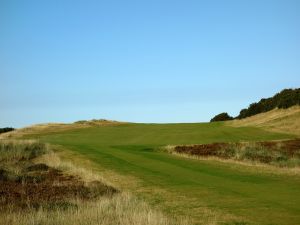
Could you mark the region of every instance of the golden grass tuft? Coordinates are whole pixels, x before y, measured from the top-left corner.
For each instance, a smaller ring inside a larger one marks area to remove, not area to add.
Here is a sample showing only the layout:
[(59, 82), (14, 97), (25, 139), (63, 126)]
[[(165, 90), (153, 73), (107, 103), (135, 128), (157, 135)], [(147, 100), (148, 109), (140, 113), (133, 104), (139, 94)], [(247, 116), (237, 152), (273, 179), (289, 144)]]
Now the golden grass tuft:
[[(219, 151), (222, 155), (211, 155), (201, 154), (201, 150), (197, 155), (197, 148), (195, 148), (195, 152), (190, 152), (188, 148), (187, 151), (177, 151), (175, 147), (180, 147), (182, 146), (169, 145), (160, 148), (159, 151), (163, 151), (177, 156), (192, 159), (206, 161), (213, 161), (227, 164), (240, 170), (239, 166), (243, 166), (243, 168), (249, 170), (261, 173), (282, 174), (292, 176), (299, 176), (300, 174), (299, 159), (298, 154), (291, 156), (284, 161), (280, 162), (274, 161), (267, 162), (262, 162), (251, 157), (252, 156), (259, 157), (259, 154), (264, 154), (261, 156), (272, 157), (276, 157), (281, 156), (280, 153), (275, 151), (285, 146), (285, 143), (293, 143), (293, 141), (273, 141), (271, 142), (267, 142), (264, 144), (272, 144), (274, 148), (270, 149), (263, 147), (263, 143), (257, 142), (249, 142), (229, 143), (220, 148)], [(226, 153), (226, 149), (231, 151), (229, 156), (225, 154), (224, 158), (222, 154)], [(198, 146), (189, 145), (181, 147), (188, 147), (192, 148)], [(245, 158), (245, 154), (250, 153), (248, 152), (252, 152), (251, 155)]]
[(61, 224), (68, 225), (80, 224), (81, 225), (157, 225), (188, 225), (187, 221), (183, 220), (174, 220), (168, 218), (161, 213), (153, 210), (145, 203), (127, 193), (121, 193), (109, 198), (102, 198), (96, 201), (90, 202), (83, 202), (79, 200), (74, 200), (78, 206), (77, 208), (71, 207), (64, 210), (58, 209), (49, 211), (48, 209), (41, 208), (36, 211), (34, 210), (29, 210), (26, 212), (15, 212), (15, 211), (0, 213), (0, 224), (7, 225), (7, 224), (14, 225), (30, 225), (34, 224), (53, 225)]
[(93, 120), (82, 121), (78, 121), (73, 123), (50, 123), (38, 124), (18, 129), (14, 130), (13, 131), (0, 134), (0, 140), (2, 139), (17, 138), (21, 138), (26, 135), (40, 134), (47, 133), (52, 133), (65, 131), (69, 130), (85, 128), (99, 126), (118, 126), (124, 124), (126, 124), (126, 122), (113, 121), (109, 120), (97, 120), (93, 119)]
[(48, 154), (46, 154), (42, 155), (35, 160), (33, 161), (36, 163), (42, 163), (46, 164), (51, 167), (59, 170), (64, 171), (64, 173), (71, 175), (74, 175), (79, 177), (87, 184), (94, 181), (99, 181), (109, 186), (114, 186), (110, 183), (103, 177), (98, 173), (92, 172), (92, 171), (76, 165), (73, 163), (69, 161), (63, 160), (54, 152), (49, 150)]

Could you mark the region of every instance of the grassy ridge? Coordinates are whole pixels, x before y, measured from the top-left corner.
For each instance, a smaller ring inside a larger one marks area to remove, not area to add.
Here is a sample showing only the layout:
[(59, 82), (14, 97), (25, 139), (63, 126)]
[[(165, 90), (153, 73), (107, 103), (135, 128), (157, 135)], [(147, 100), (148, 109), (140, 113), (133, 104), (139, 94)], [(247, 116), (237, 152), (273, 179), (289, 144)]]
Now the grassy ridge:
[(287, 109), (275, 109), (268, 112), (262, 113), (243, 119), (239, 120), (235, 120), (226, 122), (226, 124), (231, 126), (238, 127), (259, 127), (270, 131), (279, 132), (297, 135), (300, 138), (300, 106), (295, 106)]
[(296, 224), (300, 219), (300, 180), (296, 177), (286, 177), (280, 174), (275, 175), (249, 170), (243, 166), (234, 166), (220, 162), (212, 161), (200, 161), (182, 158), (155, 151), (158, 146), (188, 144), (196, 144), (217, 142), (256, 141), (290, 138), (294, 136), (284, 134), (272, 133), (256, 128), (242, 128), (228, 127), (221, 123), (208, 124), (127, 124), (110, 127), (99, 127), (80, 129), (60, 133), (38, 136), (43, 141), (62, 145), (89, 158), (102, 167), (113, 170), (119, 173), (136, 177), (142, 181), (141, 186), (134, 190), (153, 204), (161, 207), (173, 214), (186, 215), (193, 219), (197, 225), (202, 223), (209, 211), (211, 215), (210, 221), (221, 222), (247, 222), (255, 224)]

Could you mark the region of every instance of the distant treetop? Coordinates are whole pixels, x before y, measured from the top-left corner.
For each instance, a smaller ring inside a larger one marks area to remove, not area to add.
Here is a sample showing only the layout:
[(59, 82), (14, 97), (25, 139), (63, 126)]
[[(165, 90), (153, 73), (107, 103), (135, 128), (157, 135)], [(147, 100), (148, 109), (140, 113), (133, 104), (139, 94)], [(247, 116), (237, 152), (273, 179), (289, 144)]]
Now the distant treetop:
[(267, 112), (276, 108), (283, 108), (285, 109), (291, 107), (291, 106), (300, 105), (300, 88), (296, 88), (298, 89), (285, 89), (280, 92), (269, 98), (264, 98), (259, 101), (260, 102), (250, 104), (248, 108), (242, 109), (239, 114), (236, 118), (234, 118), (228, 115), (228, 113), (223, 113), (216, 115), (213, 119), (212, 117), (211, 122), (218, 121), (224, 121), (234, 119), (241, 119), (255, 115), (260, 113)]
[(300, 105), (300, 88), (296, 88), (298, 89), (285, 89), (280, 92), (269, 98), (264, 99), (266, 98), (261, 99), (258, 103), (254, 103), (250, 104), (248, 108), (244, 109), (241, 110), (239, 116), (238, 114), (237, 119), (240, 119), (252, 116), (261, 113), (269, 111), (276, 108), (283, 108), (285, 109), (295, 105)]
[(224, 112), (225, 113), (221, 113), (217, 115), (213, 118), (209, 121), (211, 122), (224, 121), (231, 120), (234, 118), (230, 116), (229, 117), (228, 113)]
[(12, 131), (15, 129), (10, 127), (6, 127), (4, 128), (0, 128), (0, 134), (3, 133), (7, 132)]

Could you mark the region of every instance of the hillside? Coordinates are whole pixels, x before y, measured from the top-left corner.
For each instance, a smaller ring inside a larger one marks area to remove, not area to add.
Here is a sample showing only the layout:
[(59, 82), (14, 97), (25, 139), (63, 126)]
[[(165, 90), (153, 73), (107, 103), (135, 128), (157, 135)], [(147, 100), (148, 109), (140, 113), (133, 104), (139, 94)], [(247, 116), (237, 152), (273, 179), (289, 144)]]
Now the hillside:
[(73, 123), (46, 123), (33, 125), (26, 127), (12, 130), (12, 131), (0, 134), (0, 139), (13, 138), (20, 138), (24, 136), (24, 135), (49, 133), (56, 132), (60, 132), (77, 129), (93, 127), (102, 126), (117, 126), (122, 124), (126, 124), (126, 122), (113, 121), (111, 120), (100, 119), (98, 120), (94, 119), (92, 120), (85, 120), (77, 121)]
[(235, 119), (242, 119), (246, 118), (263, 113), (271, 111), (275, 109), (287, 109), (294, 106), (300, 106), (300, 88), (296, 88), (298, 89), (285, 89), (271, 97), (267, 98), (263, 98), (258, 102), (253, 103), (248, 106), (248, 108), (242, 109), (237, 117), (233, 117), (227, 114), (229, 113), (224, 112), (217, 115), (213, 117), (209, 122), (227, 121)]
[[(150, 204), (170, 215), (179, 215), (190, 218), (194, 224), (266, 224), (270, 223), (293, 224), (300, 219), (298, 214), (300, 203), (298, 188), (300, 184), (297, 177), (288, 173), (282, 174), (275, 172), (282, 169), (274, 169), (260, 168), (260, 174), (257, 173), (257, 167), (252, 167), (210, 160), (202, 161), (184, 158), (159, 151), (160, 147), (170, 145), (202, 144), (220, 142), (257, 141), (275, 140), (293, 138), (291, 135), (276, 133), (253, 127), (236, 127), (226, 126), (222, 123), (200, 123), (196, 124), (121, 124), (117, 126), (92, 126), (83, 128), (38, 133), (23, 137), (38, 139), (42, 142), (49, 143), (67, 150), (72, 153), (67, 159), (73, 159), (77, 154), (83, 158), (91, 160), (97, 171), (112, 171), (122, 178), (106, 176), (108, 183), (118, 184), (118, 189), (136, 194)], [(263, 190), (272, 190), (267, 193)]]
[(285, 89), (271, 97), (261, 99), (259, 102), (250, 104), (248, 108), (244, 109), (241, 110), (239, 115), (236, 117), (239, 119), (247, 118), (248, 117), (259, 114), (260, 113), (267, 112), (277, 108), (282, 109), (286, 109), (291, 107), (294, 106), (300, 105), (300, 88), (296, 88), (298, 89)]
[[(227, 122), (209, 123), (151, 124), (123, 123), (103, 120), (81, 121), (70, 124), (43, 124), (17, 130), (0, 135), (3, 138), (37, 139), (42, 143), (48, 143), (58, 149), (57, 153), (79, 166), (96, 171), (105, 178), (105, 183), (114, 184), (113, 186), (125, 193), (133, 193), (156, 210), (171, 219), (174, 215), (189, 219), (193, 225), (206, 224), (276, 224), (295, 225), (300, 219), (299, 167), (285, 167), (238, 162), (230, 161), (225, 153), (224, 146), (231, 150), (233, 145), (238, 147), (236, 153), (243, 151), (246, 158), (256, 158), (263, 162), (270, 156), (261, 151), (262, 155), (251, 155), (252, 149), (262, 145), (275, 146), (278, 153), (283, 152), (282, 146), (293, 145), (297, 142), (273, 142), (278, 140), (294, 139), (299, 130), (300, 106), (287, 109), (277, 109), (244, 119)], [(172, 145), (194, 145), (201, 150), (209, 150), (208, 154), (212, 154), (211, 150), (215, 150), (216, 154), (222, 153), (224, 160), (217, 160), (213, 158), (203, 159), (195, 159), (167, 153), (160, 149)]]
[(236, 119), (236, 120), (224, 122), (228, 125), (235, 127), (257, 127), (272, 131), (278, 132), (282, 132), (295, 135), (300, 136), (300, 106), (294, 106), (287, 109), (280, 109), (276, 108), (268, 112), (262, 113), (246, 118), (240, 120)]

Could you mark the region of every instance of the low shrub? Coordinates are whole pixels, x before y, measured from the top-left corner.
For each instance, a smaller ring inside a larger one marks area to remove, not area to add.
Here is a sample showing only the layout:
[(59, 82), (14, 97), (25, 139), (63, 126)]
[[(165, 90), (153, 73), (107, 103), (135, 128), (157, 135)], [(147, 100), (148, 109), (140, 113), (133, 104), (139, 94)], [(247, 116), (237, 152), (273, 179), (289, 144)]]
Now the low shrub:
[(270, 164), (282, 167), (291, 167), (300, 166), (300, 140), (290, 140), (286, 141), (280, 141), (276, 142), (272, 141), (267, 142), (241, 143), (218, 143), (197, 145), (177, 146), (173, 147), (171, 152), (174, 152), (182, 154), (186, 154), (204, 157), (217, 157), (225, 159), (232, 159), (242, 161), (250, 161), (263, 163)]
[(2, 133), (9, 132), (15, 130), (14, 128), (10, 127), (6, 127), (4, 128), (0, 128), (0, 135)]
[(231, 120), (234, 118), (230, 116), (229, 117), (228, 113), (224, 112), (225, 113), (221, 113), (217, 115), (210, 120), (210, 122), (225, 121)]

